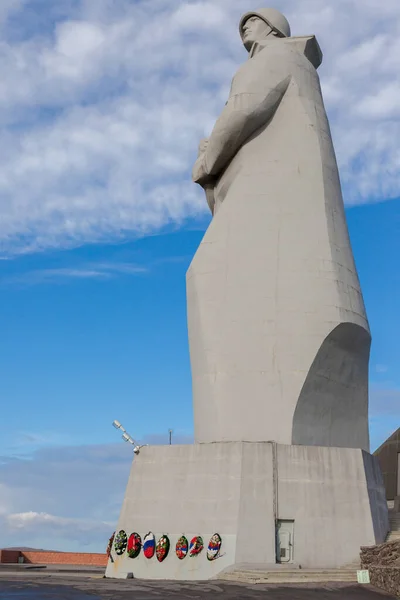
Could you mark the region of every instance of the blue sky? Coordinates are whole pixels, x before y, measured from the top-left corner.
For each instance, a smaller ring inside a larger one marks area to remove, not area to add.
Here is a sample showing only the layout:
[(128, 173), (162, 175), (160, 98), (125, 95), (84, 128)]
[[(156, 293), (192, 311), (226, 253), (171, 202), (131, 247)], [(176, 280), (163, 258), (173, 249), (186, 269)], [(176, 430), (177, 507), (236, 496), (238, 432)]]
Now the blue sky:
[[(96, 0), (3, 0), (0, 9), (1, 34), (0, 157), (0, 345), (2, 418), (0, 424), (0, 546), (23, 545), (60, 549), (103, 551), (118, 515), (133, 453), (110, 423), (118, 418), (137, 439), (164, 444), (172, 427), (175, 441), (192, 441), (191, 385), (186, 323), (185, 272), (210, 220), (202, 193), (189, 180), (199, 138), (208, 133), (226, 98), (231, 76), (246, 57), (236, 31), (240, 14), (254, 7), (249, 0), (182, 1), (152, 0), (152, 11), (147, 2)], [(316, 33), (325, 53), (321, 79), (341, 171), (349, 228), (373, 336), (370, 367), (371, 445), (374, 450), (400, 423), (399, 327), (400, 185), (399, 176), (400, 6), (396, 0), (377, 7), (375, 0), (364, 0), (362, 10), (357, 0), (303, 0), (301, 12), (295, 0), (284, 0), (278, 5), (291, 19), (294, 34)], [(348, 15), (336, 28), (337, 13)]]

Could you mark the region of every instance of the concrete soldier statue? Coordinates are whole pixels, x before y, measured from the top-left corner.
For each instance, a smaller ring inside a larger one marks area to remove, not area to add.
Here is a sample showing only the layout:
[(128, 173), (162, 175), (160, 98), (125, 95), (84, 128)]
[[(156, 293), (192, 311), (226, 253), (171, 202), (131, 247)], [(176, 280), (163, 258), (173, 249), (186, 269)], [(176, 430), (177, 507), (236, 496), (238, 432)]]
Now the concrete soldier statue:
[[(316, 70), (323, 58), (315, 36), (291, 38), (288, 21), (275, 9), (263, 9), (243, 15), (239, 29), (250, 58), (235, 75), (229, 99), (208, 140), (201, 141), (193, 178), (204, 187), (213, 219), (187, 273), (188, 322), (194, 398), (195, 444), (143, 447), (134, 459), (116, 531), (133, 532), (161, 541), (167, 534), (172, 546), (166, 561), (148, 560), (142, 551), (133, 562), (128, 552), (107, 563), (106, 577), (187, 580), (260, 577), (261, 567), (267, 580), (285, 581), (281, 563), (296, 563), (307, 569), (334, 569), (359, 562), (360, 547), (383, 543), (389, 528), (385, 490), (377, 458), (362, 450), (369, 450), (367, 381), (370, 335), (348, 236), (336, 161)], [(182, 560), (176, 552), (184, 535), (185, 542), (201, 539), (209, 544), (218, 536), (223, 549), (216, 560), (207, 560), (208, 553)]]
[(188, 320), (194, 396), (195, 438), (198, 442), (235, 440), (264, 441), (273, 439), (280, 443), (363, 448), (369, 450), (368, 419), (368, 371), (370, 333), (348, 234), (337, 165), (317, 72), (323, 55), (315, 36), (290, 37), (290, 26), (285, 17), (275, 9), (261, 9), (244, 15), (240, 22), (240, 35), (250, 57), (234, 76), (228, 101), (216, 123), (209, 139), (201, 142), (199, 155), (193, 170), (193, 179), (206, 190), (207, 200), (214, 217), (187, 274)]

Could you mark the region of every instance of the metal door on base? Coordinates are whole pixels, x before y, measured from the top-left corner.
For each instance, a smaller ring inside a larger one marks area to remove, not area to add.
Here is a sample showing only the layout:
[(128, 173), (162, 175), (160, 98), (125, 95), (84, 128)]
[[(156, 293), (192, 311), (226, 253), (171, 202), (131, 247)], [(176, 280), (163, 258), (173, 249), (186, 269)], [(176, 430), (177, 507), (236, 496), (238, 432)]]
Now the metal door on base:
[(294, 550), (294, 520), (278, 520), (276, 527), (276, 561), (279, 563), (289, 563), (293, 562)]

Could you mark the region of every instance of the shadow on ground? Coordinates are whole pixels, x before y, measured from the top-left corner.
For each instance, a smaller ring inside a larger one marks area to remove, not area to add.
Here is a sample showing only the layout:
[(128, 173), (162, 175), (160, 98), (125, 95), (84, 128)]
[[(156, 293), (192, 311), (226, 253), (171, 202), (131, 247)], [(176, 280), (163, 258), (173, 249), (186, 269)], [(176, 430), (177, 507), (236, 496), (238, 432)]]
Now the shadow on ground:
[(222, 582), (149, 582), (130, 580), (112, 580), (100, 578), (86, 578), (43, 576), (38, 575), (20, 578), (0, 579), (0, 600), (161, 600), (165, 598), (173, 600), (205, 600), (213, 598), (217, 595), (225, 600), (241, 599), (264, 599), (267, 595), (269, 600), (383, 600), (391, 597), (368, 586), (363, 586), (333, 583), (317, 587), (313, 584), (306, 584), (285, 586), (279, 585), (253, 585)]

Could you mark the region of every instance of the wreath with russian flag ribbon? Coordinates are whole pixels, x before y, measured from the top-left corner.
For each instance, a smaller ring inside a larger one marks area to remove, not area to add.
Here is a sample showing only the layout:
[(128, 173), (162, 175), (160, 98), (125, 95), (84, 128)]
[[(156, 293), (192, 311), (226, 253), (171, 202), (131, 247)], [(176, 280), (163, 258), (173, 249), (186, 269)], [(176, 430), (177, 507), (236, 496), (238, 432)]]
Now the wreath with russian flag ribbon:
[(154, 556), (155, 548), (155, 537), (153, 533), (149, 532), (144, 538), (143, 543), (143, 552), (145, 557), (149, 559), (153, 557)]
[(187, 538), (185, 536), (181, 536), (178, 540), (176, 544), (176, 549), (175, 551), (177, 556), (180, 560), (184, 559), (187, 555), (188, 551), (188, 546), (189, 546)]
[(196, 556), (202, 552), (204, 546), (202, 537), (200, 536), (196, 536), (194, 537), (193, 537), (190, 543), (190, 547), (189, 554), (190, 557)]
[(212, 561), (218, 558), (220, 552), (222, 541), (220, 535), (216, 532), (211, 538), (208, 545), (207, 554), (207, 560)]

